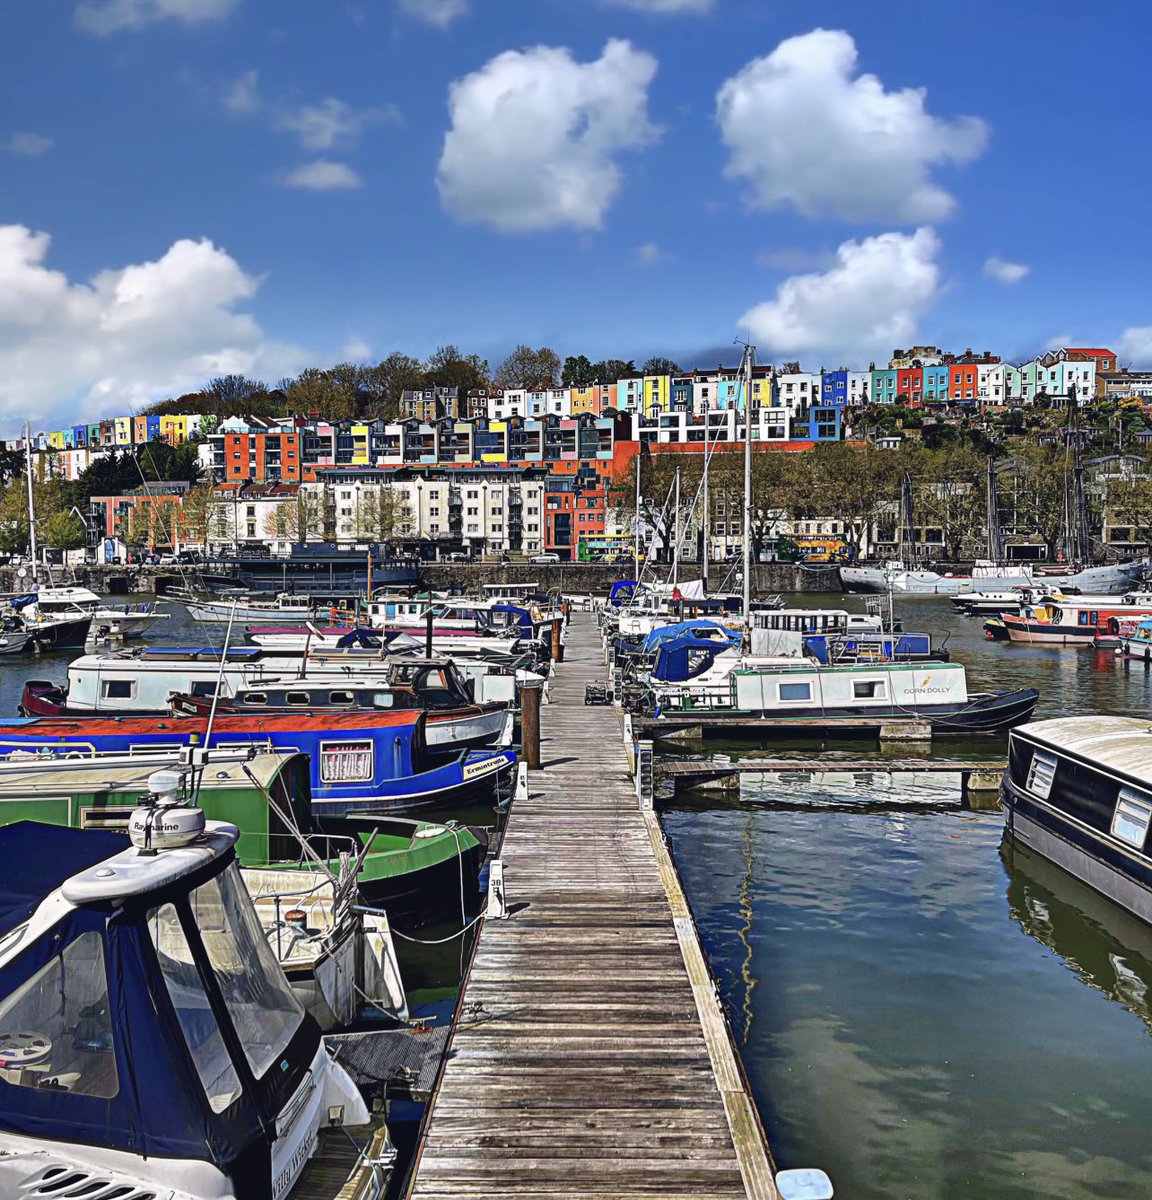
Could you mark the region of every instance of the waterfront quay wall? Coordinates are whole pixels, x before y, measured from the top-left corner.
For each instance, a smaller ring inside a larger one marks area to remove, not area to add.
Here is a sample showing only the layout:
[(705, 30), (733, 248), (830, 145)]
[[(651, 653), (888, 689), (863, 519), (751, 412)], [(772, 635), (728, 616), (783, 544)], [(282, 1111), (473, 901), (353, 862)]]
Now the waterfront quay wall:
[[(435, 590), (476, 591), (485, 584), (516, 584), (535, 583), (545, 591), (556, 589), (569, 594), (607, 595), (612, 582), (631, 576), (631, 564), (616, 565), (571, 563), (550, 564), (482, 562), (478, 563), (440, 563), (423, 563), (420, 568), (424, 584)], [(72, 580), (101, 594), (154, 593), (187, 582), (169, 567), (91, 564), (74, 569), (52, 568), (57, 582)], [(841, 589), (836, 569), (799, 567), (788, 563), (767, 563), (754, 567), (753, 592), (756, 596), (804, 591), (840, 593)], [(15, 567), (0, 567), (0, 592), (13, 593), (27, 589), (28, 577), (20, 578)], [(711, 579), (713, 591), (725, 585), (726, 568), (713, 567)], [(685, 579), (697, 577), (699, 569), (685, 563), (681, 573)], [(727, 581), (726, 590), (739, 591), (735, 576)], [(668, 566), (657, 566), (658, 578), (666, 578)]]

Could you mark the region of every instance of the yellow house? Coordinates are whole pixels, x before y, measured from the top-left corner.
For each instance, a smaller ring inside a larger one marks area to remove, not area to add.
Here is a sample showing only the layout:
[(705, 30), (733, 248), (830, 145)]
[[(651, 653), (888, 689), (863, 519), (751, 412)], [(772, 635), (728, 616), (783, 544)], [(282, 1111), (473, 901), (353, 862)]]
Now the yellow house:
[(502, 450), (485, 452), (481, 454), (481, 461), (491, 463), (505, 462), (509, 458), (507, 449), (508, 443), (507, 433), (508, 429), (508, 422), (504, 420), (494, 420), (489, 423), (489, 434), (494, 435), (499, 435), (502, 446)]
[(600, 415), (603, 404), (602, 398), (604, 389), (599, 384), (585, 388), (573, 387), (571, 393), (570, 410), (573, 416), (584, 414)]
[(114, 428), (115, 444), (119, 446), (131, 445), (133, 441), (133, 421), (131, 417), (125, 416), (114, 417)]
[(160, 419), (160, 429), (161, 439), (174, 446), (187, 441), (187, 419), (186, 415), (172, 414), (170, 415), (162, 415)]
[(644, 380), (644, 411), (649, 414), (655, 409), (666, 413), (670, 408), (670, 376), (666, 375), (646, 376)]
[(353, 424), (351, 430), (353, 445), (352, 464), (360, 466), (370, 465), (371, 459), (371, 446), (370, 429), (367, 424)]

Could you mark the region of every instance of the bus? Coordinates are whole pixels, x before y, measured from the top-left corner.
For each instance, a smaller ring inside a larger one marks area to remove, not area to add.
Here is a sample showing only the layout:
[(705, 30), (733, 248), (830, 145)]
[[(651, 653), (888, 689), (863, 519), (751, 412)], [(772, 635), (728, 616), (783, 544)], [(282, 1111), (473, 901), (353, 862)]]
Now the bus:
[[(610, 535), (602, 534), (581, 534), (579, 538), (577, 560), (581, 562), (620, 561), (633, 558), (634, 550), (634, 538), (630, 535)], [(645, 550), (641, 546), (640, 561), (646, 559)]]

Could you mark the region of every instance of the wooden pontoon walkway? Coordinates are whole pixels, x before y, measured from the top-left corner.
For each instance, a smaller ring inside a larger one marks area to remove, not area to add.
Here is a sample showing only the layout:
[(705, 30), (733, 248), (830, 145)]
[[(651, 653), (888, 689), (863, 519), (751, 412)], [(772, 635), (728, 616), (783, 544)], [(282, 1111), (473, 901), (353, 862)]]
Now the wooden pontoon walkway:
[(542, 1200), (710, 1197), (776, 1198), (768, 1154), (656, 816), (639, 812), (615, 710), (583, 704), (585, 683), (604, 679), (602, 651), (592, 617), (576, 613), (567, 632), (566, 658), (551, 683), (551, 703), (543, 708), (543, 769), (531, 776), (531, 798), (515, 801), (502, 852), (511, 917), (485, 922), (462, 1000), (464, 1014), (454, 1037), (410, 1193), (419, 1200), (466, 1196)]

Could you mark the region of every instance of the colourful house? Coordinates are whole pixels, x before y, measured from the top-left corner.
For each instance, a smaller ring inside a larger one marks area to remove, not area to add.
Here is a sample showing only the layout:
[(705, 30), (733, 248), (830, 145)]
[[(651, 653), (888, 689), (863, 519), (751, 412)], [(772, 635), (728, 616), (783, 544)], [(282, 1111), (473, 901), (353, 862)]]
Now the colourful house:
[(949, 369), (948, 365), (938, 364), (923, 367), (923, 399), (925, 403), (946, 403), (949, 399), (949, 386), (950, 382)]
[(133, 444), (133, 418), (126, 416), (121, 416), (113, 418), (115, 437), (115, 445), (120, 446), (128, 446)]
[(671, 404), (671, 380), (669, 375), (644, 376), (643, 385), (643, 408), (646, 413), (657, 411), (665, 412), (670, 410)]
[(920, 367), (897, 368), (897, 395), (905, 395), (912, 404), (918, 404), (922, 401), (923, 393), (924, 370)]
[(160, 438), (170, 445), (175, 446), (187, 441), (188, 432), (187, 427), (187, 417), (179, 414), (167, 414), (160, 417)]
[(974, 363), (961, 362), (949, 364), (948, 398), (953, 404), (970, 405), (977, 403), (979, 396), (979, 372), (978, 365)]
[(891, 368), (874, 368), (870, 372), (870, 394), (871, 402), (875, 404), (894, 404), (898, 391), (898, 370)]

